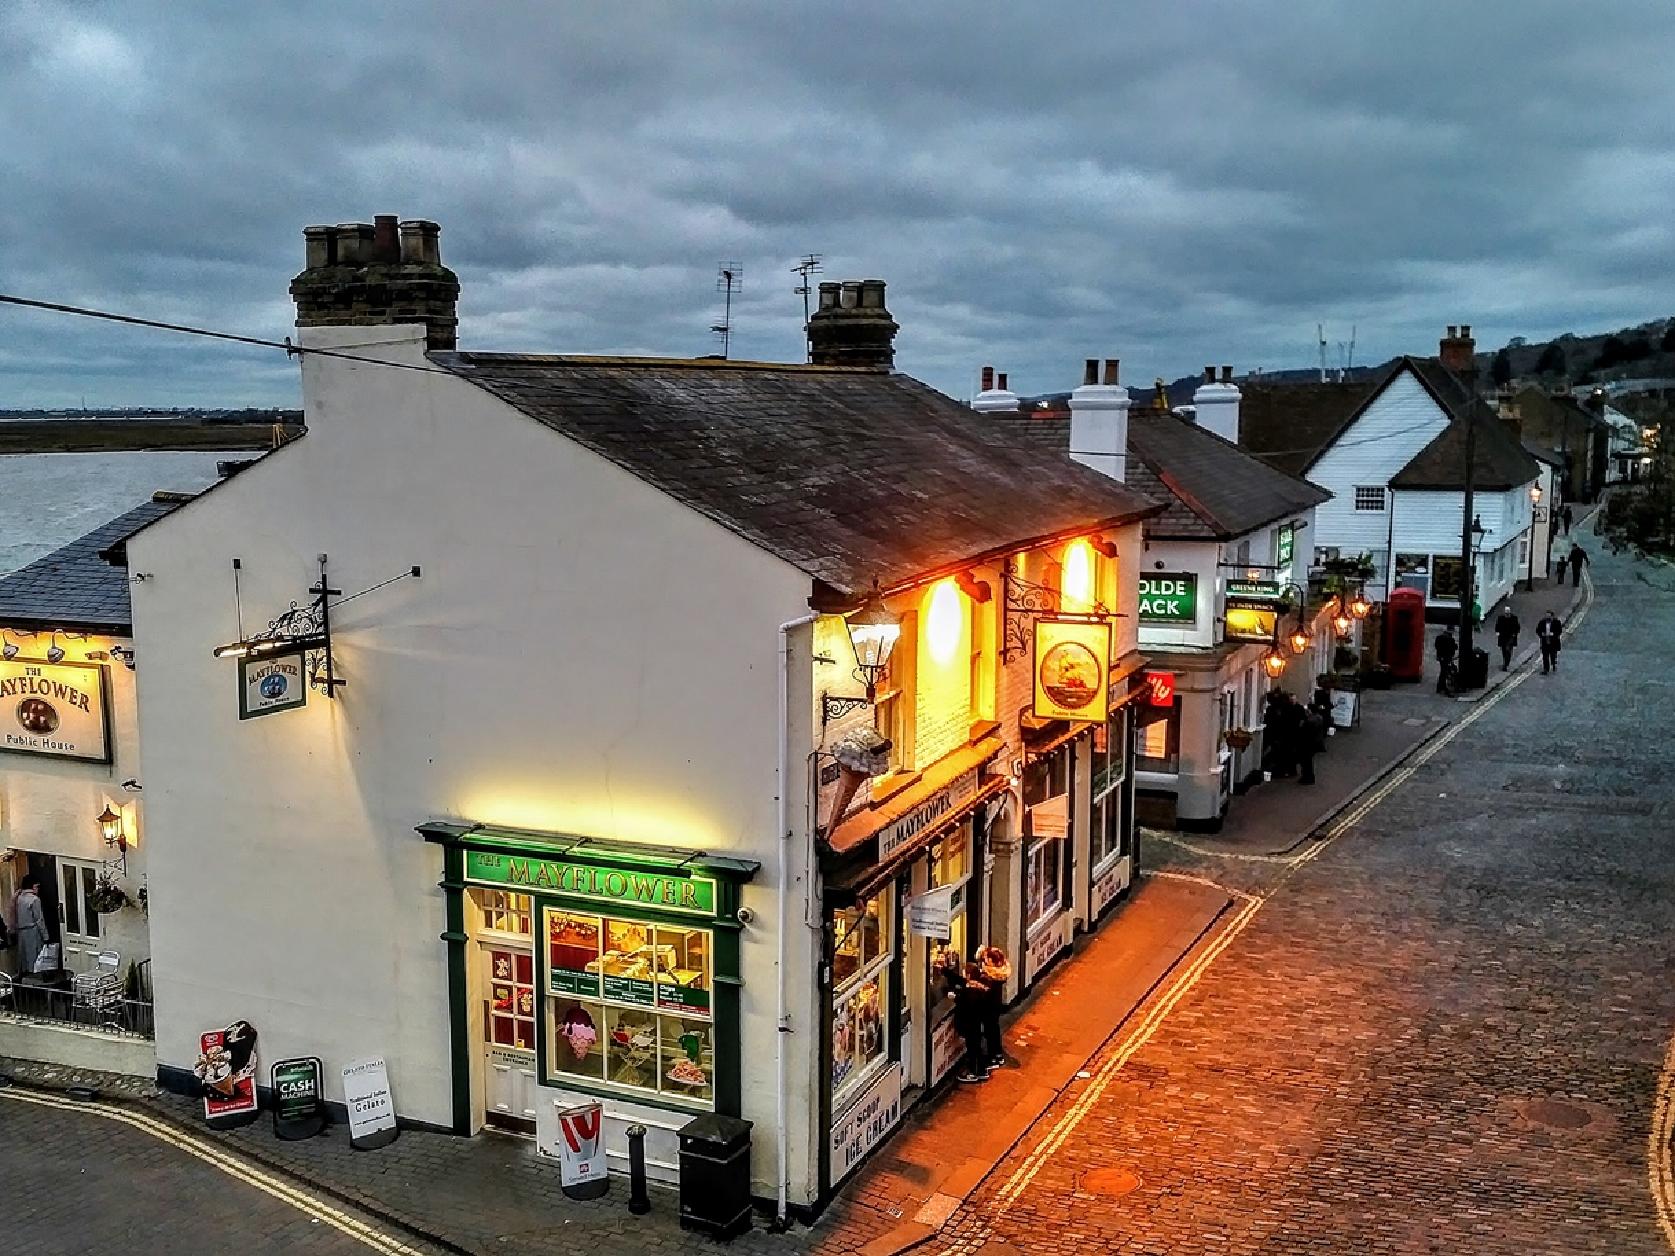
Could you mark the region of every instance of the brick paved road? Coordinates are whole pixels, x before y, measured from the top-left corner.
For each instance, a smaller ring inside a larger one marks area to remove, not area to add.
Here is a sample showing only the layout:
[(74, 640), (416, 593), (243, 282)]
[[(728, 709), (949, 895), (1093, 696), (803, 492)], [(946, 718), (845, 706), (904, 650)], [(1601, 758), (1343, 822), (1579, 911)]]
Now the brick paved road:
[[(284, 1252), (315, 1256), (367, 1256), (384, 1248), (371, 1246), (143, 1132), (99, 1116), (22, 1101), (11, 1091), (0, 1093), (0, 1180), (5, 1186), (5, 1204), (0, 1209), (0, 1250), (11, 1256), (128, 1256), (138, 1253)], [(402, 1240), (407, 1248), (423, 1253), (424, 1245)]]
[(1036, 1161), (1032, 1151), (1073, 1116), (1071, 1095), (988, 1181), (945, 1233), (962, 1251), (1222, 1253), (1416, 1252), (1485, 1253), (1665, 1253), (1647, 1183), (1647, 1144), (1656, 1079), (1675, 1020), (1675, 784), (1668, 728), (1675, 683), (1675, 573), (1602, 556), (1592, 566), (1600, 595), (1553, 677), (1533, 676), (1495, 703), (1350, 832), (1300, 868), (1193, 858), (1192, 869), (1255, 888), (1285, 882), (1089, 1108), (1059, 1153)]

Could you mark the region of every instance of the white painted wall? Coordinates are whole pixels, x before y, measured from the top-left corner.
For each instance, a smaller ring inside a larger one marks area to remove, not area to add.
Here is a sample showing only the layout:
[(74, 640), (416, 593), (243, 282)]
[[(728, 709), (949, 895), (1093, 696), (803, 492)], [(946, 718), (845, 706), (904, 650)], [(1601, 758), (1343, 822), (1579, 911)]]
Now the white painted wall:
[[(758, 859), (764, 866), (743, 900), (757, 915), (742, 942), (743, 1115), (754, 1122), (753, 1187), (773, 1195), (776, 824), (777, 624), (806, 613), (807, 577), (461, 380), (310, 357), (302, 370), (310, 433), (133, 539), (130, 564), (153, 577), (135, 588), (151, 874), (160, 1062), (182, 1068), (194, 1061), (198, 1032), (244, 1016), (259, 1028), (264, 1059), (315, 1053), (325, 1058), (329, 1098), (343, 1061), (384, 1053), (401, 1114), (440, 1125), (451, 1121), (448, 1002), (440, 853), (412, 831), (430, 817), (499, 823), (682, 846)], [(343, 606), (333, 615), (342, 700), (311, 697), (306, 709), (242, 723), (236, 719), (235, 665), (210, 657), (214, 644), (235, 638), (230, 561), (241, 557), (246, 630), (307, 594), (320, 552), (329, 553), (332, 584), (350, 594), (420, 564), (424, 574)], [(793, 912), (790, 1154), (794, 1202), (812, 1197), (815, 937)], [(423, 328), (311, 329), (304, 343), (421, 362)], [(807, 833), (790, 845), (794, 894), (804, 891)], [(806, 630), (801, 633), (795, 685), (810, 685)], [(800, 713), (795, 745), (812, 744)]]
[[(1532, 513), (1528, 485), (1513, 490), (1474, 493), (1473, 514), (1485, 525), (1477, 576), (1480, 603), (1485, 613), (1524, 575), (1518, 561), (1518, 543), (1532, 528)], [(1461, 551), (1464, 492), (1402, 490), (1394, 494), (1395, 554), (1420, 553), (1457, 557)], [(1430, 599), (1428, 605), (1454, 608), (1455, 601)]]
[[(1385, 511), (1359, 511), (1354, 508), (1354, 490), (1357, 485), (1387, 485), (1390, 479), (1446, 427), (1445, 414), (1411, 371), (1402, 371), (1343, 434), (1305, 472), (1307, 478), (1332, 492), (1333, 498), (1317, 508), (1313, 547), (1334, 547), (1347, 558), (1367, 551), (1377, 556), (1389, 549), (1390, 503), (1387, 492)], [(1381, 562), (1377, 577), (1368, 584), (1368, 595), (1380, 600), (1386, 596), (1387, 559)]]
[[(131, 846), (127, 856), (127, 874), (118, 879), (133, 899), (146, 878), (148, 841), (142, 823), (139, 796), (120, 788), (123, 781), (141, 777), (135, 702), (135, 673), (118, 661), (88, 660), (89, 652), (108, 652), (113, 645), (130, 646), (129, 640), (98, 636), (85, 638), (58, 638), (67, 662), (96, 662), (107, 674), (113, 762), (107, 765), (14, 752), (0, 753), (0, 849), (24, 850), (99, 863), (118, 854), (105, 846), (95, 820), (108, 804), (123, 815)], [(150, 952), (146, 917), (136, 905), (100, 918), (101, 941), (122, 954), (124, 973), (129, 961), (144, 961)], [(19, 658), (44, 657), (50, 638), (11, 634), (11, 639), (21, 646)], [(8, 907), (16, 886), (19, 864), (0, 860), (0, 893)], [(18, 954), (16, 949), (0, 953), (0, 968), (14, 972)]]

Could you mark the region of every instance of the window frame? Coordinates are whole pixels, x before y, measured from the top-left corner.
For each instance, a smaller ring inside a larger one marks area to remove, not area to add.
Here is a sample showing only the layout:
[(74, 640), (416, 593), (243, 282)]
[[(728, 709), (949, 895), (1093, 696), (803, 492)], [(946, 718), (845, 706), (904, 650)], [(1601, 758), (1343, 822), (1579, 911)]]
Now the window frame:
[[(1370, 485), (1356, 484), (1352, 490), (1352, 509), (1358, 512), (1371, 513), (1384, 513), (1388, 508), (1388, 487), (1384, 485)], [(1373, 500), (1376, 494), (1376, 504), (1366, 504)]]
[[(869, 959), (864, 956), (858, 968), (840, 983), (834, 975), (831, 985), (830, 1010), (832, 1025), (832, 1048), (826, 1083), (830, 1091), (832, 1112), (837, 1112), (893, 1058), (889, 1030), (889, 1008), (892, 995), (890, 975), (896, 958), (899, 930), (896, 925), (894, 882), (890, 882), (856, 907), (864, 912), (867, 903), (878, 902), (878, 936), (881, 942), (880, 954)], [(878, 1036), (877, 1049), (862, 1060), (858, 1051), (850, 1052), (851, 1068), (840, 1080), (834, 1075), (838, 1059), (838, 1022), (841, 1008), (849, 1004), (866, 986), (877, 982)], [(832, 943), (834, 952), (841, 939), (834, 923)]]

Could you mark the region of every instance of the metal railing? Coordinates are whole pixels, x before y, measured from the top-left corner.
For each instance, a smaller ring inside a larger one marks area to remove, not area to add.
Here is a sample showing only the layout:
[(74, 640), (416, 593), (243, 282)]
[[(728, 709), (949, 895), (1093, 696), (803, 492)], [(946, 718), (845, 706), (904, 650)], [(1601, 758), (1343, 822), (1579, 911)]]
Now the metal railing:
[(92, 995), (89, 991), (41, 983), (29, 978), (19, 979), (0, 974), (0, 1014), (11, 1014), (34, 1020), (69, 1025), (122, 1037), (152, 1038), (154, 1034), (153, 1006), (149, 999), (130, 999), (115, 991)]

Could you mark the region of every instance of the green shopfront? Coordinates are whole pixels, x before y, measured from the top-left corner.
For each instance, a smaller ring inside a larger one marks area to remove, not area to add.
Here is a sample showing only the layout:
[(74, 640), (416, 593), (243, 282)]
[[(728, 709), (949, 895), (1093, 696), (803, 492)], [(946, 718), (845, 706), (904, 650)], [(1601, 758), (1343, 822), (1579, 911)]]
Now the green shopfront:
[(467, 1134), (487, 1124), (534, 1135), (545, 1150), (555, 1150), (560, 1110), (598, 1098), (604, 1101), (606, 1146), (612, 1169), (622, 1169), (623, 1130), (631, 1123), (646, 1125), (648, 1169), (653, 1176), (673, 1180), (678, 1128), (705, 1112), (739, 1115), (741, 1078), (739, 897), (758, 864), (691, 851), (546, 833), (435, 822), (418, 829), (444, 856), (454, 1130)]

